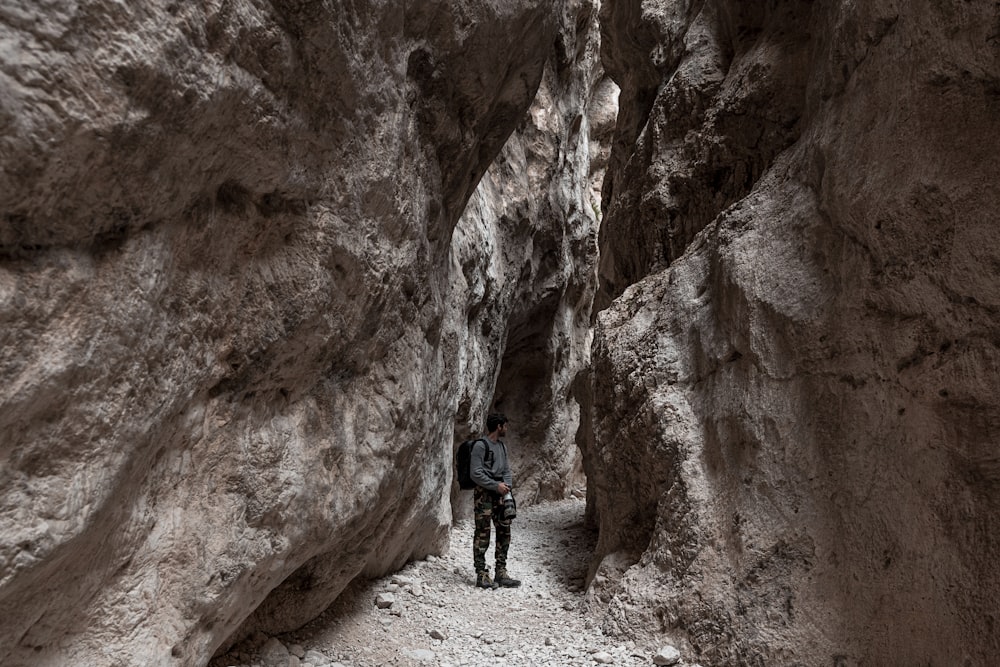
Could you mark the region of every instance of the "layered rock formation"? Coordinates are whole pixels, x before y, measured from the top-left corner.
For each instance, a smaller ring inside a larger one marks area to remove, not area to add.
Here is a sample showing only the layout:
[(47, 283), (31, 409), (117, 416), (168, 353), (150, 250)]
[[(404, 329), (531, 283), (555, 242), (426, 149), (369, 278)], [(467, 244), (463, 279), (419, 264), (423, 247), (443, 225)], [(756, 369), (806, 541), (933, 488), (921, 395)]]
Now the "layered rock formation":
[(602, 15), (606, 69), (621, 86), (621, 112), (605, 195), (601, 250), (601, 312), (595, 336), (584, 445), (591, 503), (601, 531), (591, 590), (607, 607), (607, 631), (669, 634), (709, 664), (991, 664), (998, 650), (1000, 492), (995, 434), (1000, 426), (1000, 241), (996, 229), (1000, 70), (997, 45), (1000, 16), (994, 2), (936, 3), (676, 2), (634, 0), (607, 4)]
[[(127, 3), (96, 0), (83, 3), (7, 3), (0, 11), (0, 156), (0, 369), (0, 662), (7, 664), (203, 664), (229, 638), (296, 627), (323, 610), (354, 577), (385, 572), (445, 546), (455, 422), (479, 426), (500, 376), (506, 407), (522, 399), (504, 352), (543, 334), (541, 360), (563, 373), (568, 358), (582, 359), (578, 342), (594, 283), (594, 214), (570, 211), (569, 194), (558, 194), (517, 213), (456, 224), (480, 178), (529, 107), (554, 47), (566, 61), (546, 79), (558, 94), (570, 88), (583, 100), (599, 70), (593, 57), (596, 11), (589, 3), (506, 2), (330, 3), (279, 2)], [(505, 157), (509, 170), (528, 165), (530, 184), (563, 181), (584, 190), (591, 176), (583, 151), (565, 146), (590, 130), (554, 109), (552, 120), (566, 165), (532, 177), (532, 159)], [(550, 479), (553, 465), (528, 473), (535, 494), (562, 492)], [(567, 381), (543, 378), (551, 415)], [(557, 150), (526, 132), (523, 154)], [(564, 438), (574, 422), (562, 419), (553, 437)], [(533, 329), (542, 310), (550, 322)]]
[[(591, 310), (595, 292), (600, 191), (617, 113), (617, 86), (605, 76), (599, 60), (599, 33), (597, 3), (567, 2), (534, 104), (482, 180), (456, 230), (453, 257), (461, 258), (462, 275), (453, 281), (453, 303), (469, 312), (469, 330), (456, 334), (470, 342), (485, 341), (486, 347), (470, 348), (463, 376), (479, 377), (480, 383), (466, 385), (457, 416), (456, 433), (480, 434), (485, 415), (473, 408), (482, 406), (481, 396), (494, 395), (493, 408), (510, 417), (510, 450), (519, 504), (562, 497), (585, 486), (576, 435), (579, 425), (579, 407), (569, 388), (573, 380), (588, 365)], [(455, 499), (456, 516), (470, 515), (471, 499)]]

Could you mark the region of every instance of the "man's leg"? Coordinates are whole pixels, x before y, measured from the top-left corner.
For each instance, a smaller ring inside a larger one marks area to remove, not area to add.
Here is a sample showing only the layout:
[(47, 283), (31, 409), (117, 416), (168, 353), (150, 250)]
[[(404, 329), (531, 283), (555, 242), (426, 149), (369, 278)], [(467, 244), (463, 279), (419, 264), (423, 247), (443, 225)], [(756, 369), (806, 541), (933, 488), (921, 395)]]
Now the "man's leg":
[(497, 532), (495, 553), (496, 559), (496, 572), (495, 581), (497, 585), (510, 588), (519, 586), (521, 582), (510, 577), (506, 569), (507, 557), (511, 539), (511, 520), (503, 518), (504, 513), (503, 502), (498, 495), (492, 508), (493, 522)]
[(475, 529), (473, 543), (473, 552), (474, 566), (477, 578), (476, 585), (483, 588), (496, 588), (488, 573), (486, 566), (485, 555), (490, 544), (491, 530), (491, 521), (493, 514), (493, 494), (479, 486), (474, 489), (474, 515)]

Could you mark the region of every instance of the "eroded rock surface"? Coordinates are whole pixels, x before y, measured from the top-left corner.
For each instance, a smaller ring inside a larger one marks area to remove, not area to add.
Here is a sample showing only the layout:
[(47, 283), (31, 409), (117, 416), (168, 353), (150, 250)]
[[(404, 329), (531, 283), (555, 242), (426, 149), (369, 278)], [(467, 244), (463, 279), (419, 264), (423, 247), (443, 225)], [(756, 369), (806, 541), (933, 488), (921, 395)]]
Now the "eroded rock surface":
[[(446, 546), (454, 422), (480, 423), (498, 373), (499, 358), (463, 359), (502, 351), (499, 338), (470, 324), (506, 331), (510, 311), (455, 288), (458, 274), (478, 275), (494, 268), (478, 242), (456, 251), (455, 226), (476, 184), (529, 107), (563, 23), (563, 5), (538, 2), (309, 3), (289, 2), (125, 3), (97, 0), (83, 3), (7, 2), (0, 11), (0, 373), (0, 663), (201, 665), (230, 637), (295, 628), (322, 611), (355, 576), (383, 573)], [(528, 278), (575, 286), (559, 317), (584, 307), (587, 280), (551, 265)], [(585, 241), (593, 228), (583, 223), (565, 238), (552, 231), (558, 263), (573, 240)], [(503, 238), (525, 245), (532, 229), (507, 229)], [(567, 16), (588, 14), (567, 2)], [(586, 43), (572, 63), (588, 58)]]
[[(567, 1), (539, 89), (530, 111), (483, 178), (456, 230), (453, 256), (462, 260), (461, 277), (453, 281), (455, 304), (464, 305), (463, 291), (472, 296), (468, 332), (459, 332), (468, 342), (483, 341), (464, 358), (466, 376), (480, 378), (478, 383), (467, 383), (460, 405), (456, 434), (481, 434), (483, 415), (467, 410), (483, 395), (494, 395), (493, 407), (511, 418), (510, 448), (518, 503), (560, 499), (585, 487), (576, 435), (579, 424), (579, 406), (571, 391), (572, 380), (589, 365), (591, 309), (595, 293), (600, 192), (617, 112), (617, 86), (606, 77), (599, 61), (598, 4)], [(456, 515), (465, 517), (472, 508), (468, 495), (455, 503)]]
[(1000, 388), (1000, 239), (996, 228), (1000, 69), (996, 3), (776, 2), (610, 2), (603, 8), (605, 65), (622, 88), (620, 120), (607, 183), (601, 250), (602, 305), (593, 349), (591, 437), (584, 439), (591, 507), (601, 526), (592, 596), (609, 606), (605, 628), (611, 632), (668, 634), (707, 664), (991, 664), (998, 651), (1000, 488), (996, 443)]

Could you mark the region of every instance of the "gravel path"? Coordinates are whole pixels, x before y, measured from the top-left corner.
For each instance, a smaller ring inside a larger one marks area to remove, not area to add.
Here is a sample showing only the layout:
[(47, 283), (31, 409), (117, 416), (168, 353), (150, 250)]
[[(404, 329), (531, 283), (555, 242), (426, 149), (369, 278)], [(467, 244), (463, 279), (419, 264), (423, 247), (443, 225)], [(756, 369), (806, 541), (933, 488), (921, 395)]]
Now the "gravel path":
[[(524, 581), (519, 589), (484, 590), (475, 587), (471, 559), (472, 520), (457, 523), (452, 529), (451, 548), (447, 556), (409, 564), (397, 574), (353, 587), (319, 618), (297, 632), (242, 649), (212, 663), (216, 666), (241, 664), (292, 667), (296, 665), (370, 667), (382, 665), (448, 667), (498, 665), (561, 666), (607, 664), (652, 666), (657, 647), (638, 647), (629, 642), (603, 636), (596, 621), (587, 615), (583, 583), (596, 536), (583, 525), (585, 501), (573, 499), (518, 509), (507, 565), (511, 575)], [(492, 546), (486, 560), (492, 563)]]

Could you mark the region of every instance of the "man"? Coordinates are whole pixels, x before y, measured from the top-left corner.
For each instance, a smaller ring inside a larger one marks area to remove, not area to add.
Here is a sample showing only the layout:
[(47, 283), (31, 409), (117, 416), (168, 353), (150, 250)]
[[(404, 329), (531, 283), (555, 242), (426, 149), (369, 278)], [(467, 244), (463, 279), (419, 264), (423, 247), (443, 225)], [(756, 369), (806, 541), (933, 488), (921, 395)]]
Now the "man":
[[(474, 504), (475, 530), (473, 544), (474, 565), (477, 577), (476, 586), (489, 589), (504, 587), (510, 588), (520, 586), (521, 582), (510, 577), (506, 568), (506, 563), (511, 534), (511, 520), (516, 514), (512, 493), (512, 475), (505, 445), (501, 439), (507, 432), (507, 419), (503, 414), (495, 413), (488, 416), (486, 426), (488, 433), (474, 444), (471, 451), (470, 476), (475, 483)], [(485, 558), (491, 537), (491, 520), (496, 529), (496, 579), (491, 579)]]

